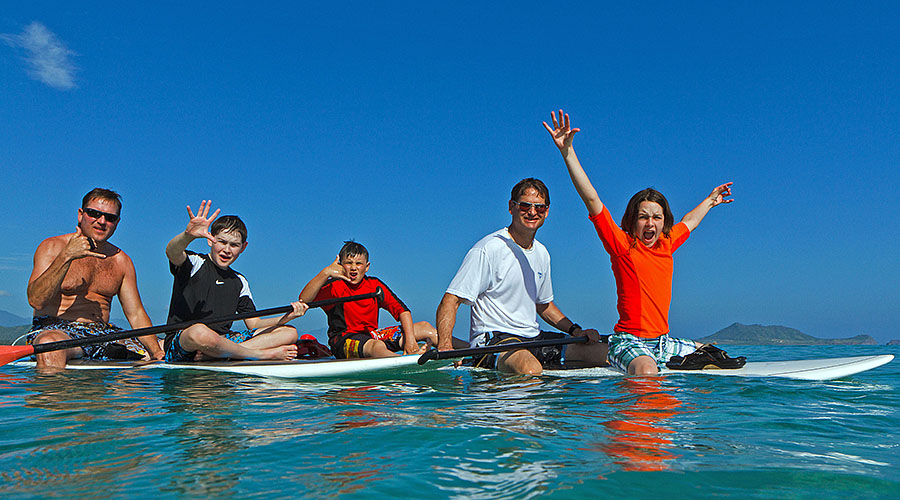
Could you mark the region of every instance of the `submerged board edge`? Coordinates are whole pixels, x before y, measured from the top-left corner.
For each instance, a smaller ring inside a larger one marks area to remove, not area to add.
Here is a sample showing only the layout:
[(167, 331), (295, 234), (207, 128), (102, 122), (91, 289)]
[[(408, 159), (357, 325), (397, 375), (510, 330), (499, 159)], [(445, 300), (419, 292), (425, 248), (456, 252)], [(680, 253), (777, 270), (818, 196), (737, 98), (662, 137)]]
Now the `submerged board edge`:
[[(212, 371), (266, 377), (294, 379), (341, 378), (388, 372), (409, 374), (436, 370), (450, 365), (452, 360), (429, 361), (423, 365), (418, 364), (419, 355), (406, 355), (389, 358), (373, 358), (349, 360), (332, 359), (283, 361), (225, 361), (194, 363), (169, 363), (154, 361), (72, 361), (66, 368), (76, 370), (98, 370), (151, 369)], [(744, 367), (736, 369), (682, 370), (661, 369), (660, 375), (705, 375), (747, 377), (768, 377), (807, 380), (831, 380), (849, 376), (883, 366), (895, 359), (893, 354), (785, 361), (772, 361), (748, 362)], [(563, 377), (600, 377), (625, 376), (623, 372), (611, 367), (596, 367), (565, 370), (544, 370), (545, 375)], [(10, 366), (35, 367), (35, 361), (14, 361)]]
[[(894, 360), (894, 355), (888, 354), (875, 355), (784, 361), (747, 362), (742, 368), (736, 369), (676, 370), (664, 368), (660, 371), (660, 375), (705, 375), (747, 377), (762, 377), (785, 378), (803, 380), (831, 380), (845, 377), (873, 369), (884, 365)], [(545, 374), (557, 376), (623, 376), (623, 372), (611, 367), (598, 367), (567, 370), (544, 370)]]
[[(373, 358), (346, 360), (329, 359), (281, 361), (254, 361), (246, 360), (175, 363), (168, 363), (160, 361), (107, 361), (73, 360), (67, 365), (67, 369), (78, 370), (142, 370), (151, 369), (212, 371), (265, 377), (306, 379), (323, 378), (342, 378), (382, 373), (405, 374), (433, 371), (452, 364), (452, 360), (430, 362), (425, 365), (418, 365), (419, 354), (385, 358)], [(33, 367), (37, 364), (33, 361), (20, 361), (10, 363), (11, 366)]]

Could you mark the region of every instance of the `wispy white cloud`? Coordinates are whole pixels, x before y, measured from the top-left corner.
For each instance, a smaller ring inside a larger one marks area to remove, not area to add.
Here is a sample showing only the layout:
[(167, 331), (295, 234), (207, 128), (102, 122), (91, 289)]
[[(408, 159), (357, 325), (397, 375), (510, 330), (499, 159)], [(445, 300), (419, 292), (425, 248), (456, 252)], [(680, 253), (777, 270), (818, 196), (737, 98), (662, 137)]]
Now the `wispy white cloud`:
[(0, 270), (4, 270), (9, 271), (9, 270), (16, 271), (30, 270), (30, 266), (31, 256), (26, 254), (13, 254), (8, 256), (0, 256)]
[(3, 297), (12, 296), (12, 295), (9, 291), (5, 290), (0, 290), (0, 297)]
[(22, 48), (25, 52), (25, 60), (28, 65), (28, 74), (33, 78), (49, 86), (59, 90), (67, 90), (76, 87), (75, 76), (77, 68), (69, 57), (76, 54), (66, 47), (56, 35), (39, 22), (31, 22), (20, 35), (5, 34), (0, 36), (10, 46)]

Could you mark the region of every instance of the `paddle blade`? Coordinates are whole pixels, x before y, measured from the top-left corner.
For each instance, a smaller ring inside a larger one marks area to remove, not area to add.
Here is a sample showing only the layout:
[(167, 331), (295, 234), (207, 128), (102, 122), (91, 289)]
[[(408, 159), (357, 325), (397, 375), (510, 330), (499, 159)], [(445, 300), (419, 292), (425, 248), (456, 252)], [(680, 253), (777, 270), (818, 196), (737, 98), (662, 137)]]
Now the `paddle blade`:
[(0, 346), (0, 366), (4, 365), (30, 355), (34, 353), (34, 345), (21, 345), (19, 346)]

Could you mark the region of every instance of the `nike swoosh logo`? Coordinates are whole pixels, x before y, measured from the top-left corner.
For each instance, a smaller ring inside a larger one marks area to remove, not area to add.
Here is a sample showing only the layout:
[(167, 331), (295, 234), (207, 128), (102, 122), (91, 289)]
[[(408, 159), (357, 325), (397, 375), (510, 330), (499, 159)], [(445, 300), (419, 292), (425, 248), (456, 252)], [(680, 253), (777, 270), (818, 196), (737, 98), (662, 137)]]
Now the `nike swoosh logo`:
[(217, 280), (215, 283), (218, 285), (220, 285), (224, 284), (224, 281)]

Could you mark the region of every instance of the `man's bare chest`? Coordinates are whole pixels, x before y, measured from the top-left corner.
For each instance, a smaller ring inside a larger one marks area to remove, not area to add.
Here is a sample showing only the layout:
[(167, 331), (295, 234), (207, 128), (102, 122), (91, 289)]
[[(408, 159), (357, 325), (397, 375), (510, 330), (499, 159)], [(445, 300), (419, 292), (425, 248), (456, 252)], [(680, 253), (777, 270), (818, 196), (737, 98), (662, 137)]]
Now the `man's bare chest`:
[(110, 297), (115, 296), (120, 289), (124, 274), (116, 265), (116, 258), (108, 258), (102, 260), (88, 257), (73, 262), (68, 271), (63, 281), (61, 290), (64, 295), (85, 295), (91, 292)]

